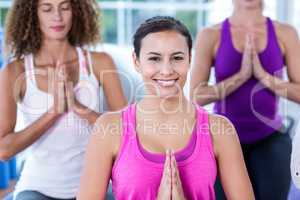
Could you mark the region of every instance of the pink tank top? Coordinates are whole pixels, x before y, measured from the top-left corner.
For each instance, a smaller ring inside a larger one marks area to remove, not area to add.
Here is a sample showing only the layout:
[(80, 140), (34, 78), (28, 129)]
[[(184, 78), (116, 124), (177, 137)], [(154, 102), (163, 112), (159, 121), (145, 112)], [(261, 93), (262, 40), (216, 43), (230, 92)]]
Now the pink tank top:
[[(139, 142), (135, 129), (136, 125), (136, 104), (132, 104), (123, 111), (122, 115), (123, 129), (122, 140), (119, 154), (114, 164), (112, 171), (112, 176), (113, 192), (117, 200), (155, 200), (156, 198), (162, 175), (165, 158), (163, 154), (150, 153), (143, 148)], [(209, 130), (208, 113), (202, 108), (197, 105), (197, 121), (192, 133), (190, 140), (185, 148), (175, 153), (176, 158), (181, 180), (186, 199), (193, 200), (215, 200), (214, 186), (217, 170), (216, 161), (214, 155), (211, 137)]]

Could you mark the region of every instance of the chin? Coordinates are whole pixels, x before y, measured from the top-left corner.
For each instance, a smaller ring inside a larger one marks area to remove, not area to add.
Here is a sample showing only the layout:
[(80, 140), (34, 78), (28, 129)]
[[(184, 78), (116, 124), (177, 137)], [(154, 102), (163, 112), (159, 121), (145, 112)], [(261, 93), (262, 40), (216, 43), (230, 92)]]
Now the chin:
[(261, 8), (261, 3), (253, 2), (246, 2), (245, 4), (244, 2), (244, 7), (247, 9), (257, 9)]
[(46, 34), (46, 38), (50, 40), (56, 40), (61, 41), (67, 39), (67, 34), (65, 33), (51, 33), (47, 35)]
[(168, 99), (177, 98), (181, 96), (181, 95), (180, 91), (176, 88), (174, 89), (170, 89), (169, 91), (159, 90), (157, 96), (160, 98), (164, 99)]
[(245, 8), (249, 10), (253, 10), (260, 9), (260, 7), (258, 6), (246, 6)]

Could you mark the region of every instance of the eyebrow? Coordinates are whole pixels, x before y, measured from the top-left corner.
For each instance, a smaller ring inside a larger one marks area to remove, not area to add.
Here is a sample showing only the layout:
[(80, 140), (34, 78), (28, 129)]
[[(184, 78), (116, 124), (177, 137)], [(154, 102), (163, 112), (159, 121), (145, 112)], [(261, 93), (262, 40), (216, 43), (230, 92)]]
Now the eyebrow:
[[(40, 6), (52, 6), (52, 4), (47, 2), (44, 2), (40, 3)], [(60, 3), (58, 4), (61, 5), (66, 3), (70, 3), (70, 0), (66, 0)]]
[(42, 3), (40, 3), (39, 6), (51, 6), (51, 4), (46, 2)]
[(151, 52), (147, 53), (147, 55), (151, 55), (151, 54), (160, 56), (162, 54), (155, 52)]
[[(159, 56), (162, 54), (155, 52), (150, 52), (146, 54), (149, 55), (155, 55)], [(184, 55), (184, 52), (178, 51), (179, 52), (175, 52), (170, 55), (174, 55), (172, 56), (176, 55), (179, 55), (180, 54)]]
[(185, 53), (180, 51), (176, 52), (171, 54), (173, 55), (177, 55), (180, 54), (185, 55)]
[(70, 0), (66, 0), (62, 2), (58, 5), (61, 5), (66, 3), (70, 3)]

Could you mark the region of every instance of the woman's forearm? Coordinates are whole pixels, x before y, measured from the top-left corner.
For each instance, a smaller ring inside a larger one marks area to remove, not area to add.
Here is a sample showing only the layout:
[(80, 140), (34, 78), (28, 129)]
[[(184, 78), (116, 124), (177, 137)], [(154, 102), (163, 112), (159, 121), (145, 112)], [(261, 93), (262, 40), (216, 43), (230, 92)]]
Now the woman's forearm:
[(287, 99), (295, 102), (300, 103), (300, 83), (295, 83), (283, 80), (277, 77), (272, 75), (267, 72), (266, 71), (262, 77), (261, 75), (260, 81), (265, 87), (269, 89), (277, 95), (283, 97)]
[(194, 90), (194, 94), (192, 94), (193, 101), (197, 103), (197, 104), (204, 105), (217, 101), (222, 100), (235, 91), (248, 80), (242, 76), (241, 73), (236, 73), (230, 77), (214, 85), (202, 85), (198, 84), (198, 87)]
[(50, 111), (49, 111), (43, 115), (37, 120), (26, 128), (21, 131), (17, 132), (13, 132), (6, 134), (2, 134), (0, 135), (4, 135), (0, 140), (0, 160), (7, 160), (9, 159), (18, 153), (22, 151), (32, 144), (44, 134), (56, 121), (59, 117), (60, 115), (54, 113)]
[(78, 102), (79, 101), (74, 101), (76, 102), (75, 105), (74, 112), (81, 118), (88, 121), (89, 124), (93, 125), (101, 114), (92, 110)]

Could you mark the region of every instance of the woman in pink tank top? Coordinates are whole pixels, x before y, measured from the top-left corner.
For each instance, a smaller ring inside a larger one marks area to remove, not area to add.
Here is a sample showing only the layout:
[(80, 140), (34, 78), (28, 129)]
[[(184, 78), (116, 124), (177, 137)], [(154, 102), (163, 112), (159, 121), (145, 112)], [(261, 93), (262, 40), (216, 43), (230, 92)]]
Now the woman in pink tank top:
[(143, 77), (146, 93), (145, 97), (140, 101), (127, 107), (124, 111), (103, 114), (97, 121), (87, 149), (85, 167), (82, 174), (80, 190), (77, 197), (80, 200), (94, 200), (104, 199), (109, 181), (112, 180), (113, 192), (117, 200), (165, 200), (169, 199), (178, 200), (215, 200), (214, 185), (216, 176), (219, 172), (228, 199), (254, 199), (253, 192), (244, 163), (238, 138), (234, 128), (230, 122), (223, 117), (208, 114), (205, 110), (193, 104), (186, 99), (183, 93), (183, 87), (186, 81), (191, 59), (192, 40), (187, 29), (181, 22), (170, 17), (154, 17), (144, 22), (138, 29), (134, 36), (134, 49), (133, 58), (136, 69)]

